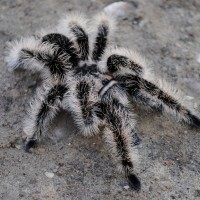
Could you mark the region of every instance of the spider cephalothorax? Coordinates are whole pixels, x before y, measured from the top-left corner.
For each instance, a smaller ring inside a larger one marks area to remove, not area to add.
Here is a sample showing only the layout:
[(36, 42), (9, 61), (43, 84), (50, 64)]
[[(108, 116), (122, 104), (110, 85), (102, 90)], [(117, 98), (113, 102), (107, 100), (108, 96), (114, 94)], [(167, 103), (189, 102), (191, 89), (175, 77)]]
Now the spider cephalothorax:
[(11, 44), (8, 50), (6, 60), (9, 66), (15, 69), (20, 67), (29, 70), (41, 72), (43, 80), (42, 86), (38, 89), (24, 124), (24, 131), (27, 136), (25, 150), (29, 151), (31, 144), (39, 139), (41, 135), (47, 132), (50, 123), (61, 108), (71, 112), (75, 122), (80, 132), (87, 136), (98, 134), (101, 129), (104, 138), (118, 167), (126, 176), (131, 187), (137, 190), (141, 188), (139, 179), (135, 176), (138, 155), (136, 146), (138, 142), (133, 115), (133, 111), (130, 104), (134, 102), (147, 107), (172, 114), (180, 120), (192, 125), (200, 126), (200, 120), (192, 109), (185, 105), (182, 97), (173, 89), (165, 83), (154, 77), (145, 61), (140, 55), (133, 51), (122, 48), (112, 48), (111, 41), (115, 25), (113, 18), (103, 13), (95, 17), (93, 21), (89, 21), (82, 15), (68, 15), (58, 23), (58, 26), (47, 31), (42, 31), (34, 36), (28, 38), (24, 38)]

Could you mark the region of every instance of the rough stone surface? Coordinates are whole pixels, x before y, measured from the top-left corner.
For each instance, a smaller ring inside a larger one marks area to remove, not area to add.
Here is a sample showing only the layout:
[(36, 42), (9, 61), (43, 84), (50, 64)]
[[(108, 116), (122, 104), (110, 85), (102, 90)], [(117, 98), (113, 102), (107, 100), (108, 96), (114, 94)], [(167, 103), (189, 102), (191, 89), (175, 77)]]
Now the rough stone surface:
[[(200, 130), (183, 126), (179, 124), (174, 120), (169, 119), (157, 113), (137, 108), (135, 110), (138, 120), (137, 128), (142, 140), (139, 150), (141, 155), (140, 176), (142, 183), (142, 189), (140, 193), (121, 187), (120, 183), (128, 184), (122, 175), (118, 174), (102, 141), (101, 135), (91, 138), (85, 138), (76, 132), (69, 114), (60, 114), (54, 124), (55, 130), (63, 131), (62, 138), (58, 140), (50, 134), (43, 139), (35, 151), (29, 154), (24, 153), (22, 146), (22, 125), (29, 101), (40, 82), (37, 74), (21, 71), (14, 73), (9, 72), (3, 60), (6, 42), (24, 36), (32, 34), (40, 28), (55, 24), (62, 14), (75, 10), (85, 11), (89, 14), (96, 13), (115, 1), (111, 0), (73, 0), (48, 0), (44, 1), (36, 0), (0, 0), (0, 15), (0, 135), (0, 199), (5, 200), (41, 200), (45, 199), (72, 200), (98, 200), (103, 199), (118, 200), (125, 199), (129, 200), (133, 199), (150, 200), (187, 199), (191, 200), (200, 198)], [(187, 96), (192, 96), (191, 101), (200, 105), (200, 89), (199, 85), (200, 75), (200, 66), (196, 59), (199, 54), (200, 40), (200, 0), (182, 0), (128, 0), (135, 8), (125, 16), (119, 18), (119, 26), (115, 39), (118, 45), (132, 48), (142, 53), (150, 62), (159, 73), (169, 81), (181, 88)], [(54, 171), (54, 178), (50, 179), (44, 175), (46, 171)]]

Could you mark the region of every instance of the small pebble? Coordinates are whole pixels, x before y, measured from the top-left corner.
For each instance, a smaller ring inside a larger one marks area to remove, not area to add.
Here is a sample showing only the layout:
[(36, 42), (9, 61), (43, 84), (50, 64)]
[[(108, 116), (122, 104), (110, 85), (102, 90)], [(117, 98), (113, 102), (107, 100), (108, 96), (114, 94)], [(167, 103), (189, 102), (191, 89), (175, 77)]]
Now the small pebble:
[(127, 190), (131, 187), (127, 185), (123, 187), (123, 188)]
[(156, 181), (160, 180), (160, 177), (159, 176), (155, 176), (154, 179)]
[(20, 145), (16, 144), (15, 146), (17, 149), (21, 149), (23, 147)]
[(182, 44), (177, 43), (175, 43), (176, 47), (179, 47), (180, 49), (181, 45)]
[(119, 2), (115, 2), (110, 4), (104, 8), (104, 11), (107, 13), (112, 14), (119, 17), (123, 17), (127, 14), (128, 10), (132, 8), (133, 6), (129, 3), (121, 1)]
[(45, 175), (49, 178), (53, 178), (54, 177), (54, 173), (50, 172), (45, 172)]
[(199, 63), (200, 65), (200, 54), (198, 54), (196, 58), (197, 63)]
[(131, 187), (130, 186), (124, 183), (120, 183), (119, 186), (123, 189), (125, 189), (127, 190)]
[(22, 136), (22, 140), (25, 141), (27, 137), (27, 136), (23, 131), (21, 138)]
[(64, 164), (64, 160), (60, 160), (58, 164), (59, 166), (63, 166)]

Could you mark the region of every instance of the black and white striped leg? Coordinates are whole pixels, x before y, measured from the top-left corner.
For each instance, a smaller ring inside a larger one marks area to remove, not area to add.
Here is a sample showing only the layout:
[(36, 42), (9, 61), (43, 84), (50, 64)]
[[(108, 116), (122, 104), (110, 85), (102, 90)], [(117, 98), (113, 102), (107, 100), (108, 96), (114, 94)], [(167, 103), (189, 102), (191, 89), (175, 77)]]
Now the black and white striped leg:
[(102, 61), (98, 64), (99, 70), (112, 74), (114, 76), (116, 76), (120, 74), (128, 74), (126, 73), (143, 76), (148, 75), (149, 71), (149, 68), (146, 67), (147, 65), (144, 58), (137, 53), (133, 51), (127, 49), (121, 48), (114, 48), (107, 51), (106, 51), (102, 58)]
[(96, 112), (97, 108), (96, 106), (99, 99), (98, 100), (98, 95), (96, 91), (95, 84), (95, 79), (93, 79), (93, 77), (82, 76), (84, 77), (76, 77), (76, 80), (75, 80), (70, 81), (70, 90), (69, 95), (70, 93), (70, 98), (63, 103), (66, 104), (66, 109), (70, 110), (72, 112), (75, 123), (82, 134), (86, 136), (91, 136), (96, 134), (99, 133), (99, 128), (102, 122), (102, 120), (98, 117)]
[(77, 51), (78, 57), (79, 55), (80, 60), (85, 61), (89, 60), (88, 59), (89, 53), (89, 47), (88, 24), (88, 20), (83, 14), (79, 13), (70, 13), (72, 14), (67, 15), (62, 19), (60, 21), (57, 27), (58, 32), (68, 36), (69, 37), (71, 41), (73, 41), (74, 46), (73, 46)]
[(118, 99), (109, 94), (105, 94), (102, 98), (102, 107), (105, 114), (106, 119), (106, 123), (104, 131), (104, 136), (106, 144), (107, 143), (112, 155), (114, 159), (118, 165), (119, 170), (123, 172), (128, 180), (130, 187), (138, 191), (140, 190), (141, 186), (140, 181), (135, 174), (136, 173), (135, 168), (137, 164), (138, 160), (138, 151), (136, 147), (137, 140), (138, 138), (134, 137), (136, 133), (134, 126), (135, 126), (135, 122), (130, 113), (128, 108)]
[(92, 60), (96, 62), (100, 61), (106, 50), (109, 46), (112, 40), (112, 38), (116, 23), (115, 22), (115, 18), (114, 20), (113, 16), (106, 15), (105, 13), (101, 13), (95, 17), (94, 18), (94, 23), (93, 32), (94, 38), (92, 38), (92, 44), (91, 48), (92, 50), (91, 54)]
[(131, 91), (130, 95), (136, 103), (137, 103), (153, 110), (161, 112), (163, 111), (163, 107), (162, 103), (160, 103), (154, 99), (149, 95), (147, 93), (143, 92), (140, 90), (135, 88)]
[(172, 94), (172, 91), (168, 92), (165, 91), (153, 83), (142, 78), (138, 76), (129, 74), (130, 75), (126, 75), (118, 76), (117, 79), (122, 83), (121, 85), (126, 89), (129, 94), (134, 94), (132, 93), (136, 90), (143, 91), (150, 95), (154, 98), (157, 103), (158, 101), (158, 107), (162, 106), (162, 110), (170, 113), (175, 114), (177, 118), (186, 122), (186, 123), (200, 127), (200, 118), (194, 114), (192, 112), (189, 108), (185, 107), (181, 102), (181, 98), (177, 96), (176, 97), (176, 93)]
[(40, 73), (43, 69), (43, 74), (44, 78), (54, 77), (54, 78), (58, 79), (63, 78), (67, 71), (72, 67), (70, 62), (69, 61), (69, 55), (65, 53), (60, 51), (59, 47), (52, 44), (47, 43), (41, 43), (41, 41), (37, 40), (33, 37), (29, 38), (25, 38), (20, 41), (15, 43), (12, 47), (12, 44), (9, 50), (8, 49), (8, 54), (6, 58), (7, 61), (8, 59), (8, 65), (14, 69), (18, 68), (18, 67), (33, 71), (40, 71)]
[(106, 21), (103, 17), (103, 20), (102, 18), (97, 26), (97, 33), (93, 46), (92, 59), (96, 62), (100, 60), (108, 44), (108, 36), (110, 29), (109, 24), (109, 20), (107, 19)]
[(41, 135), (45, 133), (48, 129), (50, 123), (60, 109), (62, 100), (65, 94), (65, 97), (68, 90), (68, 88), (64, 85), (58, 85), (60, 84), (52, 86), (44, 85), (43, 84), (43, 88), (39, 89), (35, 98), (32, 103), (27, 117), (24, 124), (24, 131), (27, 136), (26, 142), (25, 145), (25, 151), (28, 152), (31, 145), (35, 142), (40, 139)]
[(130, 70), (136, 74), (139, 75), (143, 72), (143, 68), (138, 64), (129, 58), (125, 56), (116, 54), (113, 54), (108, 57), (107, 62), (108, 72), (113, 73), (121, 71), (124, 72), (122, 71)]
[(97, 36), (95, 40), (94, 47), (94, 51), (93, 49), (92, 56), (93, 60), (97, 62), (98, 61), (102, 58), (101, 57), (103, 54), (106, 48), (108, 42), (107, 39), (109, 29), (107, 24), (105, 22), (103, 25), (103, 23), (98, 26), (98, 31)]
[(79, 59), (77, 49), (74, 48), (74, 45), (72, 41), (67, 37), (66, 36), (59, 33), (52, 33), (45, 35), (42, 39), (42, 43), (47, 43), (52, 44), (56, 47), (58, 47), (58, 54), (62, 54), (67, 53), (65, 54), (69, 55), (69, 61), (73, 67), (76, 67), (78, 64), (80, 60), (80, 57)]
[[(10, 68), (10, 70), (14, 70), (18, 68), (29, 69), (27, 70), (37, 71), (41, 71), (43, 67), (43, 63), (37, 62), (36, 61), (34, 58), (34, 52), (39, 50), (39, 47), (40, 41), (38, 40), (34, 37), (30, 37), (28, 38), (22, 38), (21, 40), (17, 41), (15, 41), (9, 44), (7, 50), (7, 54), (5, 59), (7, 63)], [(27, 53), (22, 52), (25, 48), (27, 51)], [(49, 47), (49, 54), (51, 51), (51, 49)], [(48, 48), (43, 48), (47, 51), (48, 49)]]
[(76, 24), (71, 27), (71, 30), (74, 35), (75, 36), (79, 51), (78, 52), (80, 56), (82, 61), (88, 60), (89, 52), (89, 42), (88, 35), (84, 30), (82, 27), (77, 24)]
[(44, 65), (43, 66), (44, 74), (44, 78), (48, 78), (53, 77), (51, 78), (59, 80), (63, 79), (66, 74), (69, 70), (72, 67), (70, 62), (69, 61), (69, 57), (66, 53), (62, 53), (57, 49), (53, 48), (47, 46), (47, 48), (52, 48), (47, 51), (43, 50), (35, 51), (31, 51), (26, 49), (22, 49), (21, 55), (21, 59), (35, 59), (35, 61), (39, 62)]

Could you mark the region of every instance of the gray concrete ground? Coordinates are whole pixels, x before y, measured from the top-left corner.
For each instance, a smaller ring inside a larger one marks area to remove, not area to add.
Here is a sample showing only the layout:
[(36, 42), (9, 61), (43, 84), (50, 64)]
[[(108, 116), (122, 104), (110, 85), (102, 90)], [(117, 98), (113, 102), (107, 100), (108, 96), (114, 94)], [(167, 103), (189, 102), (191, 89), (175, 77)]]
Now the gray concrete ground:
[[(127, 184), (123, 176), (117, 172), (103, 143), (100, 135), (93, 138), (85, 138), (74, 131), (74, 126), (69, 114), (60, 113), (54, 124), (54, 130), (64, 133), (61, 140), (56, 141), (54, 136), (45, 137), (34, 151), (28, 155), (22, 149), (22, 125), (28, 103), (40, 81), (37, 74), (23, 71), (12, 73), (8, 72), (7, 67), (3, 61), (6, 41), (12, 40), (21, 36), (31, 34), (43, 27), (55, 24), (62, 14), (75, 10), (81, 10), (88, 13), (96, 13), (114, 1), (110, 0), (41, 0), (0, 0), (0, 108), (0, 200), (25, 200), (52, 199), (64, 200), (117, 199), (156, 199), (160, 200), (179, 199), (200, 199), (200, 145), (199, 130), (178, 124), (174, 119), (169, 119), (157, 113), (145, 110), (141, 108), (135, 108), (138, 120), (137, 128), (143, 143), (139, 147), (141, 156), (140, 169), (140, 176), (142, 183), (142, 189), (139, 194), (129, 189), (123, 189), (122, 185)], [(132, 48), (142, 53), (151, 63), (159, 74), (178, 86), (185, 94), (194, 98), (189, 101), (200, 104), (200, 64), (198, 60), (200, 53), (200, 0), (182, 0), (129, 0), (134, 9), (128, 9), (128, 13), (119, 18), (119, 26), (115, 39), (118, 45)], [(48, 178), (44, 172), (54, 173), (54, 178)]]

